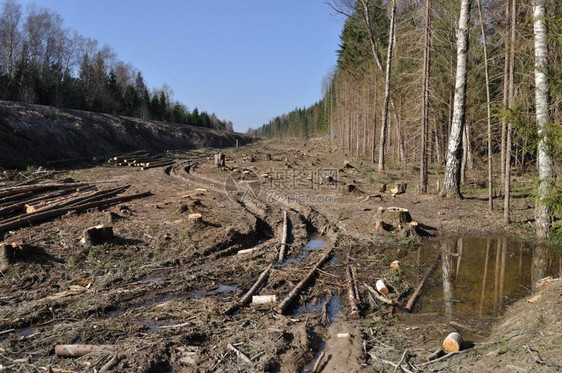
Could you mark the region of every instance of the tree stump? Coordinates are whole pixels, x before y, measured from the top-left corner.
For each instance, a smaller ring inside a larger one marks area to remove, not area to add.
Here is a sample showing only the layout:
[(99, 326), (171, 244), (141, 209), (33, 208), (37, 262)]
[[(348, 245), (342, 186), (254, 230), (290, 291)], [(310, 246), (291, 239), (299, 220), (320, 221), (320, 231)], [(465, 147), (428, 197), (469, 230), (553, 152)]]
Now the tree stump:
[(107, 243), (111, 243), (115, 237), (113, 230), (111, 226), (107, 226), (102, 224), (97, 226), (86, 229), (83, 234), (82, 242), (87, 245), (91, 246), (95, 246), (100, 245)]
[(188, 220), (193, 223), (202, 223), (203, 219), (202, 218), (202, 214), (198, 213), (193, 213), (188, 215)]
[(350, 193), (356, 190), (356, 185), (352, 183), (347, 183), (349, 184), (344, 185), (344, 190), (346, 193)]
[(394, 194), (394, 195), (406, 193), (407, 184), (402, 182), (397, 182), (399, 183), (396, 183), (395, 187), (389, 190)]
[(220, 167), (224, 167), (225, 165), (225, 155), (221, 152), (214, 155), (214, 162), (215, 166)]
[(266, 156), (266, 160), (271, 161), (272, 159), (272, 155), (269, 153), (267, 153)]
[(14, 247), (10, 244), (8, 244), (2, 243), (4, 244), (0, 244), (0, 269), (1, 271), (5, 271), (10, 265), (14, 263), (15, 257), (15, 251)]
[(385, 193), (387, 189), (387, 185), (386, 183), (382, 183), (380, 186), (379, 191), (381, 193)]
[(412, 222), (412, 219), (408, 209), (397, 207), (388, 207), (385, 212), (385, 216), (389, 222), (399, 230), (403, 230), (408, 223)]

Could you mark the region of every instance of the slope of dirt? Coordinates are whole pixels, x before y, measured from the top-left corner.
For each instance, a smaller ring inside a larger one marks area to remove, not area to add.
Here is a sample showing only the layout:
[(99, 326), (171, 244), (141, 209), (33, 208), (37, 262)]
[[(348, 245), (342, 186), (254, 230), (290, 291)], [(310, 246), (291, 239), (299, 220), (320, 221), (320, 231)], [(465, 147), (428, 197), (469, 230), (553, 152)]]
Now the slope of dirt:
[[(408, 284), (402, 272), (388, 268), (398, 250), (411, 250), (423, 240), (434, 240), (452, 234), (494, 235), (503, 234), (530, 234), (528, 220), (533, 216), (532, 199), (522, 196), (514, 197), (513, 226), (503, 225), (500, 211), (487, 212), (487, 201), (473, 189), (468, 189), (464, 200), (445, 200), (433, 194), (418, 196), (411, 184), (403, 195), (379, 191), (383, 182), (391, 189), (396, 182), (412, 183), (418, 177), (397, 169), (378, 175), (370, 164), (341, 153), (338, 147), (318, 139), (254, 143), (238, 149), (226, 149), (226, 167), (215, 167), (211, 150), (177, 156), (172, 166), (145, 170), (108, 165), (76, 169), (51, 175), (51, 183), (69, 177), (77, 181), (96, 182), (100, 189), (132, 184), (127, 193), (152, 192), (150, 197), (63, 216), (16, 230), (3, 232), (5, 243), (24, 242), (28, 245), (0, 275), (0, 371), (13, 372), (312, 372), (316, 362), (318, 372), (469, 371), (557, 371), (561, 353), (560, 280), (539, 287), (539, 298), (520, 300), (490, 332), (480, 324), (466, 326), (481, 338), (468, 339), (463, 352), (429, 364), (425, 360), (453, 328), (444, 315), (407, 313), (403, 309), (416, 284)], [(393, 231), (374, 232), (379, 207), (405, 207), (429, 236), (409, 234), (395, 225)], [(117, 239), (104, 245), (90, 246), (80, 243), (84, 229), (101, 223), (112, 224)], [(56, 344), (102, 345), (111, 347), (75, 359), (56, 356)], [(266, 280), (256, 294), (274, 297), (272, 303), (238, 303), (268, 267)], [(365, 284), (373, 286), (382, 277), (392, 289), (389, 298), (398, 303), (394, 308), (372, 297)], [(279, 259), (284, 229), (284, 210), (288, 218), (285, 259)], [(286, 298), (302, 285), (302, 292), (285, 308), (280, 309)], [(350, 294), (354, 294), (358, 312), (353, 313)], [(189, 219), (194, 212), (202, 215), (200, 221)], [(308, 273), (319, 267), (303, 285)], [(440, 176), (432, 172), (432, 183)]]
[(254, 141), (253, 137), (185, 125), (145, 120), (129, 117), (114, 116), (105, 114), (12, 102), (0, 101), (0, 143), (3, 149), (0, 155), (0, 168), (23, 167), (34, 165), (44, 165), (48, 162), (68, 159), (102, 157), (143, 149), (154, 152), (162, 152), (168, 150), (187, 150), (208, 147), (222, 148), (236, 146), (236, 140), (241, 145)]

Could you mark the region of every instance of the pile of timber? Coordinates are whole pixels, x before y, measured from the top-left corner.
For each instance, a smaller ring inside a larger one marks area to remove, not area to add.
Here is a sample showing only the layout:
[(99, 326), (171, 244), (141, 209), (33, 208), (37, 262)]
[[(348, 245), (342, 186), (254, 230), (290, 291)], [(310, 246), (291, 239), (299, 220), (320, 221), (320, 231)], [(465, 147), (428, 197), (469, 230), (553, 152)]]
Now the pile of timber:
[(0, 237), (5, 232), (66, 214), (73, 211), (77, 212), (97, 207), (109, 205), (147, 196), (150, 192), (124, 196), (117, 196), (127, 190), (131, 185), (127, 185), (108, 189), (99, 190), (95, 183), (77, 182), (65, 180), (69, 182), (47, 183), (19, 184), (0, 187)]
[(157, 156), (145, 151), (140, 151), (113, 157), (108, 160), (108, 163), (119, 166), (139, 167), (143, 170), (159, 167), (163, 167), (171, 165), (174, 163), (174, 159)]

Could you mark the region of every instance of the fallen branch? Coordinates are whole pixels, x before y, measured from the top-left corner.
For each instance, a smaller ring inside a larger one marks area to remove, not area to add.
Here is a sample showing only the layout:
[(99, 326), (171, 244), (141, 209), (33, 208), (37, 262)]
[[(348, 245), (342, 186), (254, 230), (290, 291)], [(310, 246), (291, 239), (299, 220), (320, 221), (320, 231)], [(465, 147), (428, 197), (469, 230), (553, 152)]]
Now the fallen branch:
[(94, 352), (105, 352), (114, 349), (114, 346), (110, 345), (80, 345), (55, 345), (55, 354), (60, 357), (80, 357), (88, 354)]
[(350, 317), (353, 319), (359, 319), (360, 315), (359, 314), (359, 310), (357, 305), (357, 301), (358, 295), (355, 290), (354, 280), (349, 262), (349, 254), (347, 258), (346, 273), (346, 279), (348, 290), (348, 300), (351, 308)]
[(452, 352), (446, 354), (438, 358), (424, 363), (417, 366), (420, 367), (425, 366), (436, 362), (444, 360), (452, 356), (470, 351), (469, 348), (468, 350), (464, 350)]
[(319, 372), (320, 365), (321, 361), (323, 358), (325, 354), (324, 350), (323, 352), (322, 350), (316, 361), (313, 367), (312, 372), (315, 373)]
[(252, 362), (244, 353), (232, 345), (233, 344), (228, 343), (227, 347), (237, 355), (237, 357), (244, 361), (244, 362), (249, 363), (251, 364)]
[(260, 275), (254, 284), (238, 302), (232, 306), (228, 308), (225, 312), (227, 315), (233, 313), (237, 309), (245, 305), (249, 302), (251, 298), (263, 285), (266, 280), (269, 273), (274, 263), (271, 263)]
[(288, 223), (287, 212), (288, 211), (284, 210), (283, 217), (283, 225), (281, 241), (281, 245), (279, 253), (278, 263), (283, 263), (283, 262), (285, 258), (285, 254), (287, 245), (288, 227)]
[(332, 251), (330, 248), (315, 265), (295, 287), (279, 305), (275, 309), (275, 311), (282, 314), (286, 312), (290, 305), (305, 287), (310, 280), (315, 274), (318, 268), (326, 262), (330, 258)]
[(412, 371), (391, 361), (386, 360), (378, 357), (373, 353), (372, 352), (368, 352), (369, 356), (375, 360), (377, 360), (386, 364), (390, 365), (396, 369), (398, 368), (403, 370), (404, 372), (409, 373), (413, 373)]
[(413, 308), (414, 304), (418, 297), (425, 283), (431, 275), (436, 268), (438, 263), (441, 258), (441, 253), (439, 253), (432, 263), (432, 265), (425, 274), (412, 295), (408, 301), (406, 306), (405, 309), (409, 311)]

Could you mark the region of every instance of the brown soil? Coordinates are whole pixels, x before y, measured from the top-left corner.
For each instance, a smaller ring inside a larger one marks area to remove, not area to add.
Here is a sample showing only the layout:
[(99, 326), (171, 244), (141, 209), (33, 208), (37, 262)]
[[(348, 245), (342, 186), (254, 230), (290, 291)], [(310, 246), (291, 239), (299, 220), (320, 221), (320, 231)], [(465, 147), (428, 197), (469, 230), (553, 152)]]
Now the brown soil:
[[(323, 140), (262, 142), (226, 151), (226, 167), (215, 167), (212, 151), (179, 154), (173, 167), (144, 170), (102, 165), (55, 174), (58, 180), (69, 176), (78, 181), (113, 181), (99, 186), (133, 184), (130, 194), (150, 190), (154, 195), (103, 209), (73, 214), (5, 234), (5, 242), (25, 241), (29, 248), (0, 277), (0, 370), (34, 372), (208, 372), (311, 371), (320, 351), (324, 352), (317, 371), (328, 372), (393, 371), (400, 360), (404, 369), (426, 371), (556, 371), (561, 365), (562, 329), (559, 316), (562, 282), (553, 280), (538, 288), (535, 299), (524, 299), (514, 304), (489, 335), (478, 341), (468, 340), (461, 353), (424, 366), (425, 358), (438, 348), (443, 338), (454, 329), (439, 315), (408, 313), (401, 310), (413, 288), (400, 272), (388, 268), (396, 249), (409, 250), (421, 241), (454, 234), (473, 235), (531, 234), (532, 200), (522, 194), (513, 198), (513, 225), (503, 225), (500, 211), (488, 212), (485, 196), (468, 187), (464, 200), (442, 199), (435, 194), (419, 195), (415, 190), (416, 176), (406, 169), (376, 174), (371, 164), (348, 155)], [(277, 295), (277, 301), (270, 304), (248, 304), (232, 314), (225, 313), (253, 284), (262, 271), (278, 258), (285, 209), (290, 220), (287, 261), (273, 268), (260, 295)], [(400, 230), (373, 232), (379, 206), (408, 208), (413, 219), (421, 224), (421, 236)], [(117, 238), (113, 243), (91, 247), (79, 243), (84, 229), (108, 221), (108, 213), (113, 213), (111, 223)], [(331, 259), (318, 271), (284, 315), (273, 311), (327, 251), (333, 249)], [(111, 349), (77, 358), (60, 358), (53, 353), (57, 344), (112, 345)], [(378, 278), (385, 278), (394, 290), (389, 296), (400, 305), (393, 308), (376, 300), (370, 301), (364, 282), (373, 286)], [(346, 262), (351, 266), (359, 295), (359, 319), (351, 318), (346, 281)], [(405, 194), (379, 193), (381, 182), (391, 187), (402, 181), (409, 184)], [(84, 287), (80, 294), (52, 297), (77, 285)], [(326, 242), (319, 248), (304, 248), (311, 238)], [(188, 220), (189, 213), (201, 213), (202, 223)], [(239, 255), (238, 250), (256, 248), (251, 254)], [(319, 179), (319, 170), (334, 177)], [(435, 185), (438, 175), (432, 173), (430, 185)], [(326, 307), (331, 323), (321, 316)]]

